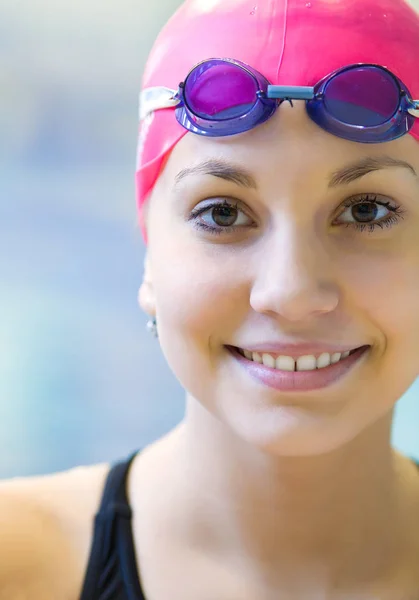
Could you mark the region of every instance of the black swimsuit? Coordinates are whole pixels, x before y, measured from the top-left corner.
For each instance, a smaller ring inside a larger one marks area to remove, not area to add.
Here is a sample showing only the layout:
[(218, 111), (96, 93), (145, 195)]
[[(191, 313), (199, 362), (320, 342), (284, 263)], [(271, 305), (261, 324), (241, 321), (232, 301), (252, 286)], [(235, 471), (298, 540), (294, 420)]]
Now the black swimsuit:
[(86, 573), (84, 585), (80, 600), (146, 600), (142, 590), (136, 564), (135, 548), (131, 526), (132, 512), (126, 495), (126, 483), (130, 466), (137, 453), (137, 451), (125, 461), (119, 462), (112, 467), (108, 475), (100, 508), (95, 518), (93, 539), (88, 567)]

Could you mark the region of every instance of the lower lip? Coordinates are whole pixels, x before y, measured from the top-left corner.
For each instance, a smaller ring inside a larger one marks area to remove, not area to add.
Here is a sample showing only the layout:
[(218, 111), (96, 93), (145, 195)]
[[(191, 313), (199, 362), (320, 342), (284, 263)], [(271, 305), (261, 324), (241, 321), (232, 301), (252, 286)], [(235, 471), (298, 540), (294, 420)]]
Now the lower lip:
[(287, 392), (311, 391), (325, 388), (335, 383), (343, 377), (357, 365), (370, 349), (370, 346), (365, 346), (359, 349), (347, 357), (334, 364), (324, 368), (311, 371), (285, 371), (274, 369), (247, 359), (239, 353), (237, 349), (230, 346), (226, 346), (232, 355), (245, 370), (255, 379), (267, 386), (276, 390)]

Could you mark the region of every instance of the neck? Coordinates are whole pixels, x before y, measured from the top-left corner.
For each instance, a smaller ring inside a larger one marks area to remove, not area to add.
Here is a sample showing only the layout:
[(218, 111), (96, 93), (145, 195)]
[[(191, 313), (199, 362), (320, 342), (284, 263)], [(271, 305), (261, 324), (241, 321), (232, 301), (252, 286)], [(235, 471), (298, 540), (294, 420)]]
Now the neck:
[(306, 457), (279, 457), (262, 452), (234, 436), (232, 432), (195, 402), (190, 401), (187, 416), (176, 439), (178, 465), (184, 475), (179, 475), (184, 496), (179, 504), (187, 508), (190, 519), (194, 521), (192, 544), (200, 545), (202, 541), (218, 555), (233, 557), (241, 556), (246, 562), (264, 569), (273, 568), (276, 577), (288, 577), (294, 580), (298, 573), (305, 573), (316, 564), (328, 565), (328, 577), (343, 579), (357, 571), (359, 578), (377, 576), (388, 568), (406, 542), (407, 517), (403, 498), (400, 465), (404, 461), (391, 450), (391, 413), (342, 448), (326, 455)]

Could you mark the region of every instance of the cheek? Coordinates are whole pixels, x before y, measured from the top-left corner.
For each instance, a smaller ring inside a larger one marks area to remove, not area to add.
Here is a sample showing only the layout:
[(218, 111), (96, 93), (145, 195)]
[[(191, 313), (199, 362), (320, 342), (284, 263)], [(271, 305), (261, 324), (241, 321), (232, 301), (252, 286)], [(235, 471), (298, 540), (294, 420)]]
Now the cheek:
[(344, 266), (344, 279), (350, 305), (358, 308), (375, 327), (380, 330), (386, 339), (386, 345), (390, 351), (413, 349), (419, 354), (419, 253), (406, 252), (404, 256), (399, 252), (369, 255), (366, 253), (356, 262)]
[(160, 346), (168, 364), (183, 388), (208, 407), (212, 404), (211, 396), (215, 393), (214, 387), (219, 367), (219, 360), (225, 360), (225, 344), (233, 343), (237, 330), (245, 322), (249, 308), (247, 284), (237, 270), (235, 261), (224, 260), (221, 256), (210, 256), (196, 243), (193, 256), (189, 248), (185, 249), (178, 247), (172, 255), (177, 258), (167, 261), (167, 254), (153, 264), (153, 282), (155, 293)]
[(158, 314), (174, 335), (184, 336), (186, 342), (192, 338), (195, 347), (213, 342), (222, 344), (231, 342), (231, 336), (243, 322), (249, 309), (249, 285), (245, 278), (243, 269), (237, 269), (237, 257), (228, 256), (225, 251), (220, 251), (215, 244), (212, 248), (195, 243), (194, 248), (177, 246), (172, 255), (177, 257), (169, 262), (163, 255), (153, 267), (153, 272), (158, 273), (157, 277), (153, 277), (156, 296)]

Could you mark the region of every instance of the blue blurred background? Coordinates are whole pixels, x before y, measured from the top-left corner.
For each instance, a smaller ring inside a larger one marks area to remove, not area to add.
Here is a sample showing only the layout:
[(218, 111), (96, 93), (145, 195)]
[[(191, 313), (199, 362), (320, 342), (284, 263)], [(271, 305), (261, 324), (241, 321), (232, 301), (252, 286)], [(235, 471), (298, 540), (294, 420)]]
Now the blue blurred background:
[[(183, 415), (183, 392), (164, 361), (157, 342), (145, 331), (146, 318), (137, 306), (136, 296), (142, 273), (144, 247), (136, 222), (134, 183), (139, 86), (146, 56), (160, 27), (179, 4), (181, 0), (161, 0), (149, 4), (142, 0), (22, 0), (5, 2), (0, 3), (0, 351), (0, 477), (46, 473), (78, 465), (117, 459), (152, 441), (176, 424)], [(399, 404), (393, 443), (403, 451), (419, 458), (419, 384), (415, 384)]]

